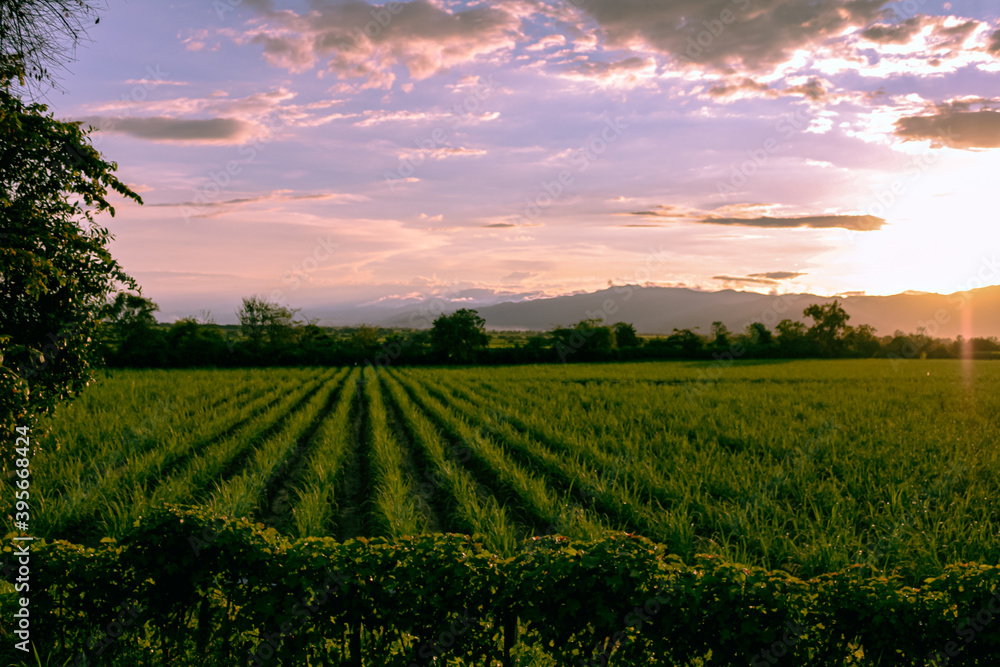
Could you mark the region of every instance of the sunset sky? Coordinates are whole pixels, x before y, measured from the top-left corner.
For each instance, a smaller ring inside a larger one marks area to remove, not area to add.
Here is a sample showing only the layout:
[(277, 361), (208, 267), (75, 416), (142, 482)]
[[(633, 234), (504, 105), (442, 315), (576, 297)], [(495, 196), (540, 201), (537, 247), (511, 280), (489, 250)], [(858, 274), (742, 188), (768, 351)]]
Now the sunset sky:
[(233, 321), (240, 297), (257, 293), (301, 309), (443, 296), (468, 305), (600, 289), (610, 282), (786, 292), (893, 294), (911, 289), (947, 293), (1000, 282), (995, 260), (1000, 244), (996, 204), (1000, 158), (1000, 6), (995, 0), (881, 2), (862, 0), (605, 0), (425, 1), (373, 5), (362, 2), (238, 0), (110, 0), (98, 23), (47, 101), (58, 117), (95, 125), (94, 143), (144, 199), (145, 206), (123, 203), (106, 223), (116, 236), (112, 251), (169, 319), (210, 310), (219, 322)]

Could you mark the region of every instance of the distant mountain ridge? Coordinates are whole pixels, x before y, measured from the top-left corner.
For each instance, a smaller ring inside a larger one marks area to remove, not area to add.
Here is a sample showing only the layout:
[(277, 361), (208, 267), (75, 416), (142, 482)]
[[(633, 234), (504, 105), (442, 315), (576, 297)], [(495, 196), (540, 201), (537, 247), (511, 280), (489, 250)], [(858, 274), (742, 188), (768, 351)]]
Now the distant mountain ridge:
[[(600, 317), (607, 323), (631, 322), (641, 334), (669, 334), (673, 329), (696, 328), (701, 333), (708, 333), (713, 321), (722, 321), (732, 332), (742, 331), (749, 322), (760, 321), (772, 329), (784, 318), (809, 322), (801, 313), (809, 304), (839, 301), (850, 316), (851, 325), (870, 324), (882, 336), (901, 330), (906, 333), (915, 333), (919, 327), (925, 327), (930, 336), (953, 338), (960, 334), (981, 337), (1000, 335), (1000, 285), (947, 295), (913, 292), (887, 296), (850, 296), (826, 297), (809, 294), (770, 295), (730, 290), (707, 292), (684, 288), (625, 285), (611, 287), (595, 292), (478, 306), (467, 303), (451, 303), (442, 308), (446, 313), (462, 307), (476, 308), (491, 329), (549, 330), (557, 326), (571, 325), (584, 319)], [(439, 301), (431, 311), (428, 304), (391, 307), (338, 308), (331, 319), (357, 324), (363, 322), (385, 326), (426, 328), (442, 309)], [(963, 318), (968, 320), (969, 329), (963, 332)]]

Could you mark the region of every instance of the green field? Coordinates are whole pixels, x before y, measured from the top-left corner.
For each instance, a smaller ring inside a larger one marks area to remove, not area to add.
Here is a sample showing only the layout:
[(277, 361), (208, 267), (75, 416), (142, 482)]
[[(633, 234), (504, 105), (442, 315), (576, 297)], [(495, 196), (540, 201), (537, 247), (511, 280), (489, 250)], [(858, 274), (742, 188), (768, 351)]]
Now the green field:
[(996, 501), (1000, 468), (1000, 365), (984, 362), (864, 360), (748, 363), (647, 363), (442, 369), (286, 369), (111, 372), (48, 421), (33, 460), (34, 535), (94, 545), (103, 537), (122, 538), (139, 518), (165, 503), (199, 506), (224, 516), (249, 516), (289, 537), (399, 536), (432, 532), (480, 533), (490, 551), (510, 555), (527, 536), (557, 534), (588, 540), (610, 529), (640, 533), (686, 559), (702, 553), (808, 577), (863, 562), (917, 581), (959, 561), (1000, 562), (1000, 506)]

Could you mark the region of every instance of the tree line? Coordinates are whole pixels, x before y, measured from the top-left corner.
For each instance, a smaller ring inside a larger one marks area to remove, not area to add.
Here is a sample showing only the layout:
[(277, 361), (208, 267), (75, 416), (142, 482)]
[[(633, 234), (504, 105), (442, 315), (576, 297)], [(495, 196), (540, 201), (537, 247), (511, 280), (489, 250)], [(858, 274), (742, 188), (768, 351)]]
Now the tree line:
[(238, 314), (239, 328), (218, 326), (209, 316), (185, 318), (166, 326), (155, 321), (156, 303), (135, 293), (119, 293), (109, 305), (109, 316), (103, 323), (99, 342), (106, 362), (117, 367), (162, 367), (280, 365), (343, 365), (504, 364), (655, 359), (721, 360), (795, 358), (958, 358), (965, 355), (1000, 356), (1000, 345), (996, 338), (976, 338), (969, 341), (934, 338), (923, 332), (878, 337), (871, 325), (849, 325), (850, 318), (838, 301), (807, 306), (802, 313), (812, 324), (789, 319), (778, 322), (773, 331), (758, 321), (739, 332), (732, 332), (721, 322), (715, 321), (704, 335), (693, 329), (674, 329), (670, 335), (641, 336), (630, 322), (607, 324), (599, 319), (585, 319), (575, 324), (529, 335), (523, 340), (507, 346), (490, 346), (492, 337), (476, 310), (464, 309), (437, 317), (429, 330), (384, 329), (366, 324), (334, 330), (319, 326), (315, 320), (298, 318), (298, 311), (256, 296), (243, 299)]

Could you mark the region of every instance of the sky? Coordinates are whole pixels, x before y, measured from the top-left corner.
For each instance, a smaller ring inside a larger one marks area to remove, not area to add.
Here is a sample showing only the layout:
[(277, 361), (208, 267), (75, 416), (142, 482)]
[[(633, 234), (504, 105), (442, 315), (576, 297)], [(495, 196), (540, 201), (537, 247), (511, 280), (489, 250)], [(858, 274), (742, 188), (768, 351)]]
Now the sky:
[(94, 144), (144, 200), (143, 206), (120, 200), (115, 218), (100, 218), (115, 236), (111, 251), (169, 320), (208, 311), (220, 323), (234, 321), (241, 297), (258, 294), (308, 313), (322, 306), (401, 304), (434, 297), (471, 305), (580, 292), (627, 284), (823, 294), (953, 292), (1000, 282), (994, 258), (1000, 242), (995, 200), (1000, 163), (1000, 5), (993, 0), (561, 0), (365, 2), (320, 0), (111, 0), (47, 102), (58, 118), (91, 124)]

